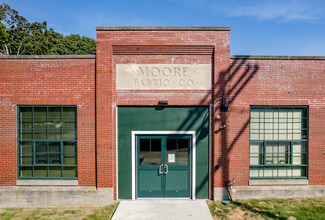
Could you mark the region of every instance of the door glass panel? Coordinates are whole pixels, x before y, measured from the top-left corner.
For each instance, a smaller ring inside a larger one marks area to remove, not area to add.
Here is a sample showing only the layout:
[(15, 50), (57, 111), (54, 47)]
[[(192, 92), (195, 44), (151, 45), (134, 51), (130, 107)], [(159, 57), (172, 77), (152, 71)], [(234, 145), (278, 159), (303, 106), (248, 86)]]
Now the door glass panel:
[(139, 165), (141, 166), (156, 165), (160, 165), (161, 163), (161, 139), (140, 139), (140, 144), (139, 161)]
[(178, 139), (178, 146), (177, 161), (177, 165), (182, 166), (187, 166), (188, 164), (188, 152), (189, 146), (188, 139)]
[(140, 139), (140, 146), (139, 161), (139, 165), (141, 166), (150, 165), (150, 139)]
[(150, 165), (160, 165), (161, 163), (161, 139), (151, 139), (151, 144), (150, 161)]
[(167, 145), (166, 153), (167, 153), (166, 157), (167, 163), (169, 166), (187, 166), (188, 164), (188, 150), (189, 144), (188, 139), (174, 139), (169, 138), (167, 141), (166, 145)]
[(167, 156), (166, 160), (168, 165), (176, 165), (177, 146), (177, 140), (179, 139), (167, 139), (166, 148), (167, 146)]

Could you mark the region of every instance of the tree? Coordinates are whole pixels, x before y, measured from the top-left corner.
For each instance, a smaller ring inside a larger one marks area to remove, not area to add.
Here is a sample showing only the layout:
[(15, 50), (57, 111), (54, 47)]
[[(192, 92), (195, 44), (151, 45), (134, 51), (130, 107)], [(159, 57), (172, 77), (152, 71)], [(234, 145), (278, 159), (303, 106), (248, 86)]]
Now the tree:
[(4, 24), (0, 23), (0, 54), (1, 52), (1, 48), (4, 48), (5, 44), (8, 40), (9, 35), (6, 30), (7, 30)]
[(18, 11), (11, 9), (9, 5), (4, 3), (3, 5), (0, 5), (0, 19), (1, 23), (5, 26), (5, 30), (8, 34), (7, 38), (6, 38), (2, 49), (1, 52), (6, 55), (13, 54), (13, 51), (18, 51), (19, 45), (20, 47), (23, 42), (27, 34), (25, 30), (26, 30), (27, 20), (23, 17), (18, 14)]
[(0, 54), (11, 55), (18, 55), (22, 54), (29, 55), (43, 55), (50, 54), (54, 55), (75, 54), (96, 54), (96, 44), (95, 40), (87, 37), (81, 36), (77, 34), (72, 34), (68, 36), (63, 36), (62, 34), (55, 32), (52, 28), (48, 29), (46, 21), (29, 23), (25, 18), (19, 15), (18, 11), (11, 9), (9, 5), (4, 3), (0, 8)]

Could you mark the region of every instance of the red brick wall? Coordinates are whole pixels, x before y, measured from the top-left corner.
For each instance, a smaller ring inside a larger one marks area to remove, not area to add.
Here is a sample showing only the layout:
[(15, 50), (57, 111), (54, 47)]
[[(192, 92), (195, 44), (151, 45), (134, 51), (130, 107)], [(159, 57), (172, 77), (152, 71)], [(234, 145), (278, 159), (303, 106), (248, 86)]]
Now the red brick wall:
[(214, 155), (216, 163), (221, 165), (215, 176), (214, 175), (215, 186), (221, 186), (227, 178), (235, 178), (237, 185), (248, 185), (249, 167), (249, 105), (300, 105), (309, 106), (309, 165), (308, 163), (309, 184), (314, 185), (325, 185), (325, 138), (324, 134), (325, 128), (325, 60), (287, 60), (231, 59), (232, 64), (224, 84), (228, 104), (230, 104), (230, 113), (223, 113), (221, 120), (218, 120), (216, 128), (222, 123), (226, 123), (227, 127), (216, 135), (217, 141), (215, 144), (216, 154)]
[[(200, 90), (188, 90), (184, 91), (178, 90), (157, 91), (157, 90), (146, 91), (130, 90), (116, 91), (116, 81), (115, 70), (116, 64), (136, 63), (140, 64), (159, 63), (181, 63), (214, 64), (213, 70), (216, 74), (229, 67), (230, 46), (230, 38), (229, 31), (97, 31), (97, 53), (96, 57), (97, 77), (97, 122), (98, 128), (97, 132), (98, 154), (98, 187), (115, 187), (115, 197), (116, 195), (116, 105), (157, 105), (159, 100), (168, 100), (169, 105), (210, 105), (213, 97), (211, 90), (204, 91)], [(137, 45), (141, 52), (133, 54), (127, 50), (122, 51), (118, 45)], [(210, 46), (211, 50), (208, 47), (203, 54), (196, 49), (193, 45)], [(219, 80), (215, 77), (212, 81)], [(218, 84), (217, 89), (222, 85)]]
[(95, 80), (95, 59), (0, 59), (0, 139), (0, 186), (16, 186), (17, 174), (17, 105), (76, 105), (78, 117), (77, 119), (78, 143), (78, 175), (79, 185), (84, 186), (95, 186), (96, 182), (95, 177)]

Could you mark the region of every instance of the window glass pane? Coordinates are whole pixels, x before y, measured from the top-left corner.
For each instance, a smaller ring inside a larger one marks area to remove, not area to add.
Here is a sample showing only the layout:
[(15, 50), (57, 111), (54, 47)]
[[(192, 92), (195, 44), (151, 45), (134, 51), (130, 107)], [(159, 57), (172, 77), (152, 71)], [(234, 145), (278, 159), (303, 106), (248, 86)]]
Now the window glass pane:
[(22, 123), (32, 123), (33, 119), (31, 118), (21, 118), (20, 121)]
[(46, 139), (46, 129), (34, 129), (34, 139)]
[(47, 177), (47, 168), (49, 167), (45, 166), (40, 166), (42, 167), (35, 166), (34, 169), (34, 177)]
[(19, 160), (20, 158), (19, 163), (24, 165), (33, 164), (33, 142), (20, 142), (19, 147), (20, 145), (20, 150), (19, 148), (20, 153)]
[(66, 118), (72, 118), (76, 117), (76, 108), (74, 107), (63, 107), (63, 117)]
[(60, 118), (50, 118), (49, 117), (48, 122), (47, 124), (49, 129), (60, 129), (62, 127), (62, 123)]
[(52, 143), (49, 143), (49, 164), (61, 164), (60, 149), (60, 143), (56, 142)]
[(23, 120), (25, 119), (21, 120), (20, 124), (21, 128), (26, 129), (32, 129), (33, 128), (32, 119), (30, 118), (27, 120)]
[(281, 167), (279, 167), (278, 170), (278, 176), (281, 177), (291, 177), (291, 168)]
[(33, 171), (33, 167), (20, 167), (20, 176), (23, 177), (32, 177)]
[(61, 107), (49, 107), (48, 110), (48, 117), (51, 118), (61, 118)]
[(255, 134), (251, 133), (250, 135), (250, 139), (253, 140), (259, 140), (259, 134)]
[(307, 130), (302, 130), (301, 137), (301, 139), (307, 139)]
[(250, 116), (252, 119), (255, 118), (259, 118), (259, 111), (260, 113), (261, 109), (256, 109), (258, 108), (254, 109), (251, 109)]
[(250, 128), (253, 129), (257, 129), (258, 131), (259, 127), (259, 123), (253, 122), (252, 124), (251, 122)]
[(276, 144), (272, 142), (271, 143), (267, 143), (265, 149), (265, 164), (274, 164), (277, 162), (273, 160), (276, 159), (274, 158), (274, 154), (276, 154), (276, 152), (274, 152), (274, 149), (276, 149)]
[(250, 177), (259, 177), (259, 175), (258, 168), (252, 168), (251, 166), (250, 171)]
[(31, 118), (32, 116), (32, 107), (20, 107), (20, 118)]
[(21, 129), (20, 132), (20, 138), (23, 139), (32, 139), (33, 137), (32, 133), (32, 129)]
[(20, 142), (20, 153), (32, 153), (33, 151), (33, 142)]
[(76, 119), (72, 118), (64, 118), (63, 121), (63, 128), (66, 129), (66, 128), (71, 129), (75, 129), (76, 127)]
[(49, 156), (49, 164), (61, 164), (60, 154), (56, 154), (50, 153)]
[(295, 177), (299, 177), (306, 176), (305, 167), (293, 167), (292, 170), (292, 176)]
[(264, 177), (273, 177), (273, 168), (271, 167), (265, 167), (264, 170)]
[(20, 164), (23, 165), (32, 165), (33, 163), (33, 159), (32, 155), (34, 154), (30, 153), (21, 153), (20, 156)]
[(47, 108), (45, 107), (34, 107), (34, 118), (46, 118), (47, 114)]
[(64, 144), (63, 149), (64, 153), (76, 153), (76, 143), (74, 142), (64, 142)]
[(74, 129), (63, 129), (63, 135), (62, 139), (68, 140), (72, 140), (76, 139), (76, 130)]
[(63, 167), (63, 177), (77, 177), (77, 168), (75, 167)]
[(277, 147), (278, 149), (278, 164), (289, 164), (291, 163), (290, 158), (291, 160), (290, 143), (284, 142), (279, 142)]
[(37, 129), (46, 129), (47, 127), (46, 118), (35, 118), (34, 121), (34, 128)]
[(35, 146), (36, 150), (36, 164), (48, 164), (47, 151), (47, 143), (45, 142), (37, 142)]
[(64, 153), (63, 158), (63, 164), (66, 165), (77, 165), (76, 156), (76, 154), (72, 154)]
[(49, 170), (49, 175), (47, 176), (52, 177), (61, 177), (62, 175), (61, 176), (62, 172), (62, 167), (51, 167), (50, 165)]
[(61, 139), (61, 129), (48, 129), (48, 139), (51, 140), (57, 140)]
[(303, 110), (301, 109), (293, 109), (293, 118), (296, 118), (301, 119), (303, 114), (302, 115)]
[(251, 142), (250, 145), (250, 164), (253, 165), (262, 165), (263, 163), (263, 142)]
[(66, 165), (75, 165), (77, 164), (76, 155), (76, 143), (74, 142), (64, 142), (63, 151), (63, 164)]

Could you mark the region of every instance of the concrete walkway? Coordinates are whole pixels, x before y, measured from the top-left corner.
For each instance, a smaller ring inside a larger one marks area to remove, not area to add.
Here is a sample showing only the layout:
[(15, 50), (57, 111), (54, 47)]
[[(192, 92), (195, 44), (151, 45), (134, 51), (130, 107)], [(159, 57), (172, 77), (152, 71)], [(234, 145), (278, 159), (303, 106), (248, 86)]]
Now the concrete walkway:
[(149, 199), (147, 200), (122, 200), (119, 205), (112, 219), (115, 220), (161, 220), (165, 219), (170, 220), (192, 219), (207, 220), (212, 220), (212, 218), (206, 202), (206, 200), (183, 200), (171, 199), (159, 200)]

